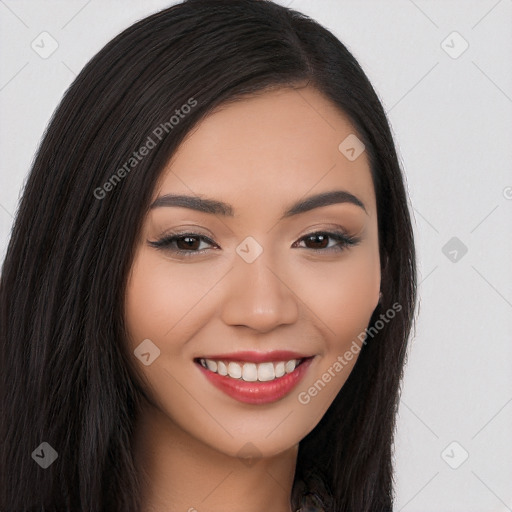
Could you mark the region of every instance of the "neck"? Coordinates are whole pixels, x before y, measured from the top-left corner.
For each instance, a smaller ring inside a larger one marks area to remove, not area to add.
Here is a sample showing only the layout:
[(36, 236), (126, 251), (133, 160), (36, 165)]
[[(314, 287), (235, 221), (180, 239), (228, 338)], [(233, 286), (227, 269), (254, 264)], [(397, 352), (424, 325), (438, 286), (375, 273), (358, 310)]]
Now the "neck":
[(135, 438), (135, 463), (141, 474), (143, 502), (141, 512), (168, 512), (173, 511), (196, 512), (260, 512), (267, 509), (276, 512), (291, 512), (290, 500), (298, 450), (298, 444), (278, 455), (252, 460), (245, 460), (222, 453), (187, 433), (156, 408), (148, 405), (140, 416)]

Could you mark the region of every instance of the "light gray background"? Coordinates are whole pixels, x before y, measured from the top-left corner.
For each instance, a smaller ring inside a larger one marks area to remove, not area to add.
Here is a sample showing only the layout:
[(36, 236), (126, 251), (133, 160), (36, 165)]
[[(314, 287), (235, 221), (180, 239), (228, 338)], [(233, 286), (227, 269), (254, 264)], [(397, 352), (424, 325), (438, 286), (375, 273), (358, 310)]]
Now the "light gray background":
[[(283, 0), (279, 2), (306, 13), (330, 29), (353, 52), (374, 85), (388, 113), (406, 175), (413, 210), (420, 269), (420, 314), (409, 354), (399, 416), (396, 452), (397, 511), (512, 511), (512, 213), (512, 0), (448, 1), (418, 0), (369, 1), (329, 0)], [(1, 54), (0, 87), (1, 129), (0, 256), (3, 260), (19, 196), (44, 129), (63, 94), (82, 67), (111, 38), (137, 20), (174, 3), (167, 0), (137, 1), (118, 0), (42, 1), (0, 0)], [(58, 50), (44, 60), (30, 46), (45, 30), (58, 42)], [(465, 452), (470, 455), (459, 467)], [(469, 46), (460, 56), (466, 40)], [(468, 251), (462, 255), (462, 243)]]

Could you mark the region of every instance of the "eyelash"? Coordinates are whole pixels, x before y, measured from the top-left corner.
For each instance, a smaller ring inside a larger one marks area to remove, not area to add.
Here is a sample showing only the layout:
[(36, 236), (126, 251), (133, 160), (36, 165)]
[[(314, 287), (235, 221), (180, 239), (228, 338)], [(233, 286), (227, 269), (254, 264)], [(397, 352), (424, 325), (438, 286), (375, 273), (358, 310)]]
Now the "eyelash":
[[(179, 256), (190, 257), (200, 254), (204, 254), (205, 249), (188, 251), (180, 249), (171, 249), (170, 246), (178, 240), (186, 237), (197, 238), (212, 245), (218, 245), (207, 237), (197, 233), (185, 232), (183, 233), (171, 233), (156, 241), (147, 241), (150, 245), (156, 248), (173, 253)], [(300, 238), (298, 242), (302, 241), (311, 237), (318, 235), (323, 235), (335, 240), (339, 243), (334, 247), (319, 249), (309, 249), (317, 253), (326, 252), (342, 252), (348, 247), (357, 245), (360, 241), (360, 238), (348, 235), (340, 231), (329, 232), (327, 231), (315, 231)]]

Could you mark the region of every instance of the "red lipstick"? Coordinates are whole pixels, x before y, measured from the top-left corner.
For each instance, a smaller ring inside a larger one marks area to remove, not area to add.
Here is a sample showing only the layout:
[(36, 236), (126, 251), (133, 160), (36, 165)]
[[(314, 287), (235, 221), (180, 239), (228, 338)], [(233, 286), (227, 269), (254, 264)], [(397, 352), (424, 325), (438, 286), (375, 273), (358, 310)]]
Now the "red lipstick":
[(288, 361), (296, 358), (301, 361), (293, 371), (282, 376), (269, 381), (259, 381), (249, 382), (244, 380), (222, 375), (203, 367), (200, 363), (196, 362), (197, 366), (211, 384), (232, 398), (240, 402), (255, 405), (267, 404), (278, 401), (290, 393), (298, 384), (304, 376), (313, 360), (313, 356), (307, 357), (294, 352), (284, 351), (276, 351), (267, 353), (247, 352), (238, 352), (234, 354), (221, 354), (203, 358), (217, 361), (253, 363), (257, 364), (267, 362)]

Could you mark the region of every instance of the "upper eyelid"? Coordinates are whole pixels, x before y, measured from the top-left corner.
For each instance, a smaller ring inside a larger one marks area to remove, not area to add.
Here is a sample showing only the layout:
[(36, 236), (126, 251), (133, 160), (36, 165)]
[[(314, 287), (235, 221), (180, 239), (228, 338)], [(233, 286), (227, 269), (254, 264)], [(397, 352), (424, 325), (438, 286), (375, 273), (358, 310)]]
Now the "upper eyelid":
[[(163, 246), (166, 241), (172, 240), (173, 242), (182, 237), (190, 236), (195, 237), (211, 245), (219, 247), (218, 245), (211, 237), (192, 231), (184, 231), (182, 232), (173, 232), (163, 236), (159, 239), (152, 242), (148, 240), (149, 243), (154, 246), (159, 245)], [(294, 244), (301, 241), (305, 238), (320, 233), (326, 234), (332, 238), (342, 236), (346, 237), (348, 239), (352, 239), (356, 243), (360, 241), (360, 237), (356, 235), (352, 235), (348, 233), (343, 229), (339, 228), (331, 228), (325, 229), (317, 228), (319, 229), (314, 229), (298, 237)], [(200, 253), (204, 250), (189, 251), (185, 251), (181, 249), (176, 249), (176, 251), (196, 253)]]
[[(339, 233), (344, 235), (347, 237), (357, 236), (361, 229), (353, 230), (347, 229), (341, 225), (331, 224), (332, 225), (323, 226), (319, 225), (308, 228), (308, 231), (302, 234), (298, 235), (298, 239), (302, 238), (309, 235), (319, 233), (319, 232), (335, 234)], [(177, 227), (178, 231), (169, 230), (158, 237), (158, 240), (162, 240), (167, 238), (185, 236), (187, 235), (201, 237), (216, 243), (211, 235), (202, 233), (199, 227), (191, 226), (179, 229)], [(199, 232), (195, 230), (199, 228)]]

